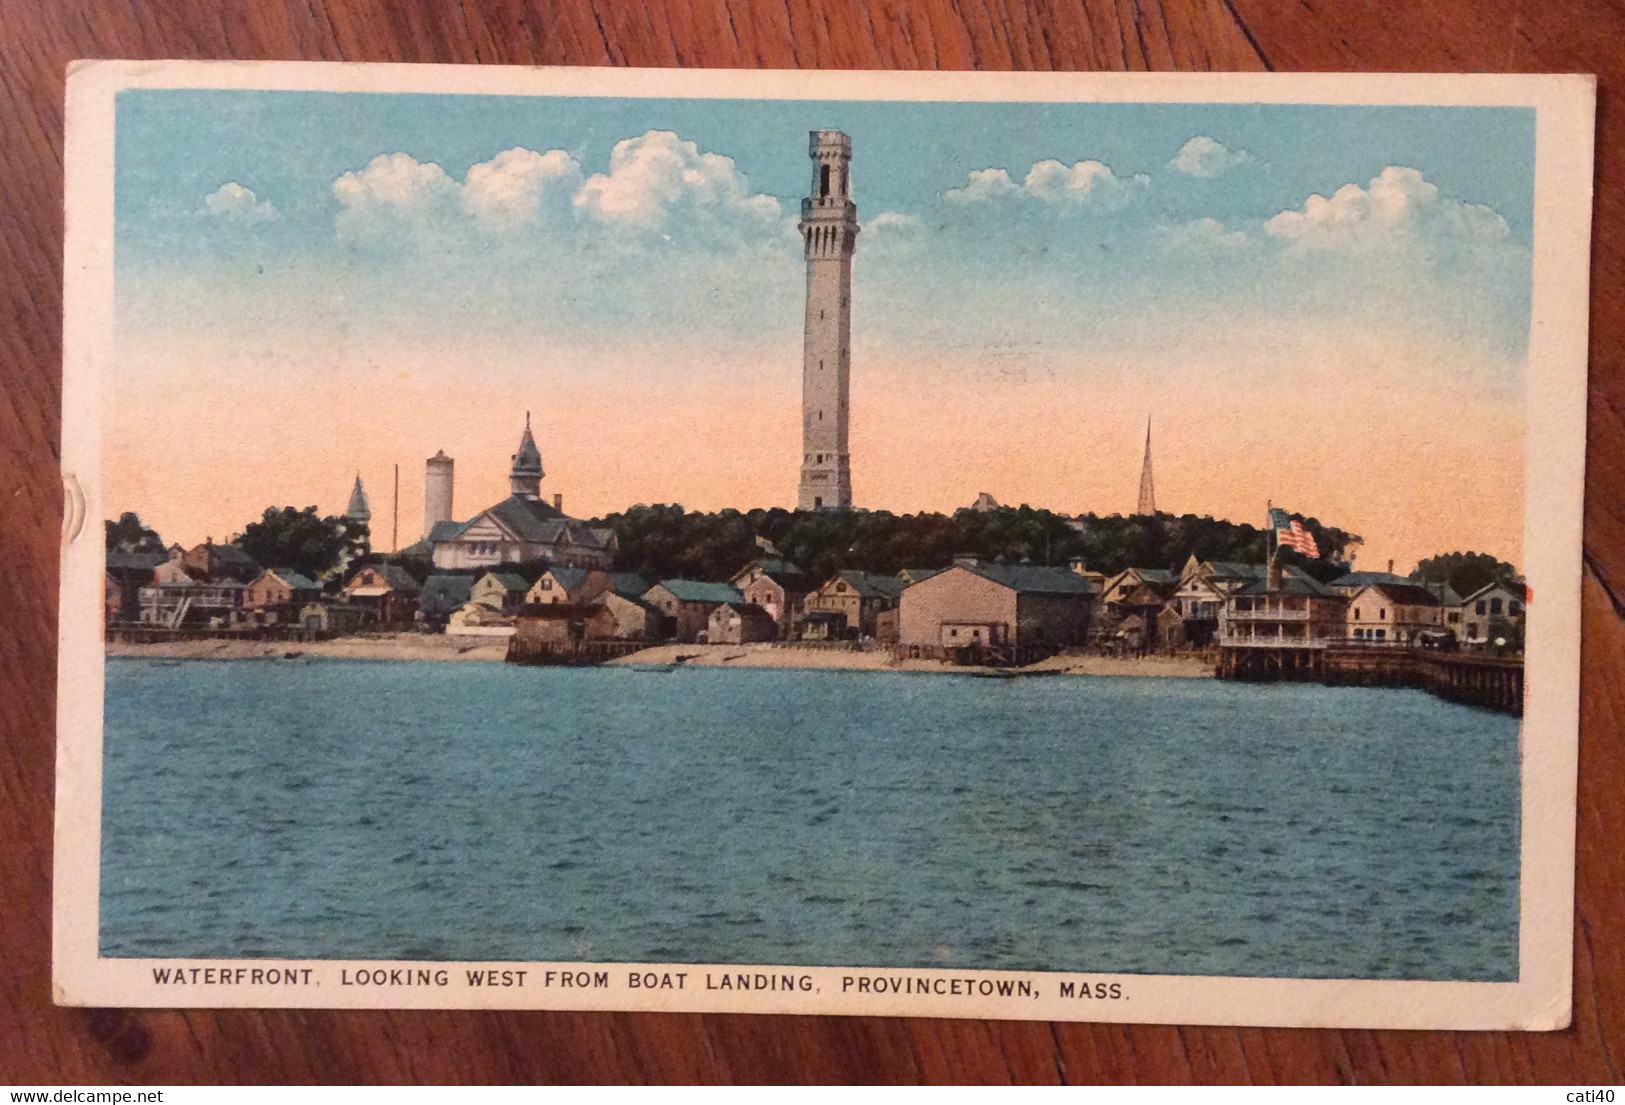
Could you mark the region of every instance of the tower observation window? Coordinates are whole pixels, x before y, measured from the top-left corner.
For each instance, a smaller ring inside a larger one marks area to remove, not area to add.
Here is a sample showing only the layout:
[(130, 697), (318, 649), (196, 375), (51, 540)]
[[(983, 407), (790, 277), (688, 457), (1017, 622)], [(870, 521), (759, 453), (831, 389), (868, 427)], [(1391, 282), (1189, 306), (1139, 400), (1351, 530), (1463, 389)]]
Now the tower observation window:
[(830, 188), (830, 166), (825, 164), (820, 167), (820, 197), (828, 197)]

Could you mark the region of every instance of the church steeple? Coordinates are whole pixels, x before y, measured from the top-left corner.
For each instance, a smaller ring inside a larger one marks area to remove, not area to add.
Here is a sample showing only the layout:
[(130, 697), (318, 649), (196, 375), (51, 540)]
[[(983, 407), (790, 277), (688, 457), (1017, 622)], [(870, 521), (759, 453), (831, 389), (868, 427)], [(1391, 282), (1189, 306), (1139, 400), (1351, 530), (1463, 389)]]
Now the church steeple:
[(529, 499), (538, 499), (540, 495), (539, 485), (544, 475), (542, 459), (531, 430), (530, 415), (527, 410), (525, 424), (518, 450), (514, 455), (510, 478), (511, 491), (513, 495)]
[(363, 524), (369, 523), (371, 516), (368, 500), (359, 472), (356, 477), (352, 492), (346, 512), (346, 517), (352, 521)]
[(1156, 511), (1152, 468), (1151, 445), (1151, 421), (1148, 416), (1143, 464), (1140, 484), (1138, 506), (1136, 514), (1147, 516), (1154, 515)]

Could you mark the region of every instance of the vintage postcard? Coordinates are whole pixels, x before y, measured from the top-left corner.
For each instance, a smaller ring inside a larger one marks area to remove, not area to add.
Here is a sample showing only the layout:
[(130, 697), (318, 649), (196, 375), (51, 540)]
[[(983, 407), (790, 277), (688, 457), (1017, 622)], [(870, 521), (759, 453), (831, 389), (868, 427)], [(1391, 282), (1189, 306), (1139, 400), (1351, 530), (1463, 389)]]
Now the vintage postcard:
[(65, 1004), (686, 1010), (1421, 1028), (1560, 1028), (1570, 1014), (1587, 291), (1594, 87), (1590, 77), (747, 73), (99, 61), (75, 67), (68, 93), (63, 565), (55, 941), (56, 998)]

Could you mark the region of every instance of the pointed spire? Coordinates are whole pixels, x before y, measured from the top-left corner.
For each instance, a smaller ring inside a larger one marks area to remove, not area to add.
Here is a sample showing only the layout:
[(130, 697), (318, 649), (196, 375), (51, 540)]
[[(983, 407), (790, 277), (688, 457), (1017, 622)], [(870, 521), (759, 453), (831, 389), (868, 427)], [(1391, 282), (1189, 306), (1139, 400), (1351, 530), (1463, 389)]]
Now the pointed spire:
[(1142, 472), (1140, 482), (1138, 506), (1136, 513), (1140, 515), (1154, 515), (1156, 511), (1152, 466), (1151, 443), (1151, 420), (1148, 415)]
[(513, 465), (510, 475), (511, 494), (526, 498), (535, 499), (540, 497), (539, 485), (544, 475), (544, 471), (540, 453), (531, 431), (530, 414), (527, 410), (524, 428), (517, 453), (513, 455)]
[(356, 477), (346, 514), (351, 520), (362, 523), (370, 522), (371, 515), (368, 500), (359, 472)]

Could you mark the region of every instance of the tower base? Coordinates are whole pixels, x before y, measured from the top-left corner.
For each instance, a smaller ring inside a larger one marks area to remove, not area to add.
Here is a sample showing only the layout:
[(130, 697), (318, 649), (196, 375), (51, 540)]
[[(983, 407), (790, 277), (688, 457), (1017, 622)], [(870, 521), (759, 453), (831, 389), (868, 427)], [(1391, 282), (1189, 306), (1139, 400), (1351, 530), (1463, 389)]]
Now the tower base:
[(797, 506), (797, 510), (846, 510), (852, 508), (852, 496), (849, 457), (844, 454), (836, 456), (834, 464), (804, 464), (801, 470)]

